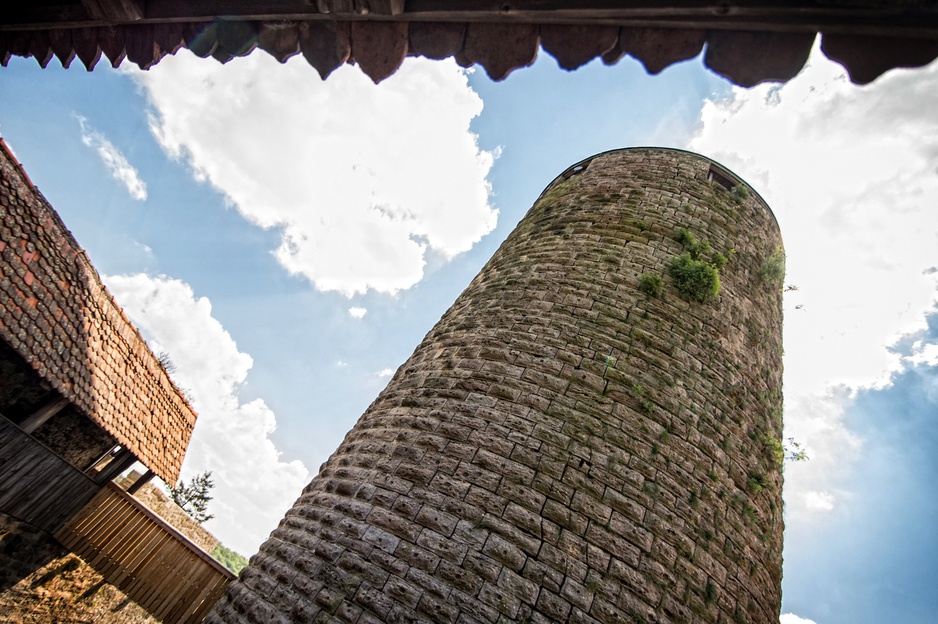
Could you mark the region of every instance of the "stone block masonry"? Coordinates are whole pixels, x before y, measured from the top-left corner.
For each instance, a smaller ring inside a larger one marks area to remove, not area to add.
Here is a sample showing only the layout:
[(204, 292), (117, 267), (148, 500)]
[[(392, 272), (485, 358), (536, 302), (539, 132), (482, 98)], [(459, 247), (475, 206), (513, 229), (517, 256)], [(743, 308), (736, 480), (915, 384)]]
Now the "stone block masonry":
[[(781, 286), (765, 280), (765, 262), (782, 249), (778, 226), (757, 194), (730, 190), (739, 180), (705, 157), (675, 150), (635, 149), (603, 153), (573, 167), (550, 184), (500, 249), (396, 373), (210, 615), (210, 622), (500, 623), (778, 622), (782, 558), (781, 389)], [(685, 252), (720, 270), (721, 289), (715, 298), (702, 303), (681, 293), (668, 267)], [(662, 277), (663, 291), (640, 286), (645, 275)]]

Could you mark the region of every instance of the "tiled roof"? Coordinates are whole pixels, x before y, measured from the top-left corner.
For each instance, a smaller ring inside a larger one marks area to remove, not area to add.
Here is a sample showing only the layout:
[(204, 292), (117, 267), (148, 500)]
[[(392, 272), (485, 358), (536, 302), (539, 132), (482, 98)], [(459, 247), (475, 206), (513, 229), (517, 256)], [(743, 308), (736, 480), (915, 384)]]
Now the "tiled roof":
[(40, 192), (35, 188), (4, 142), (0, 139), (0, 338), (18, 352), (47, 382), (169, 484), (176, 481), (197, 416), (106, 288), (85, 254)]
[(195, 2), (170, 0), (51, 0), (7, 11), (0, 19), (0, 63), (15, 55), (35, 58), (44, 67), (55, 56), (67, 67), (76, 57), (90, 70), (103, 56), (115, 67), (127, 59), (145, 69), (182, 47), (223, 62), (261, 48), (281, 61), (300, 53), (325, 77), (342, 63), (355, 63), (376, 82), (394, 73), (406, 55), (456, 59), (462, 66), (481, 65), (495, 81), (534, 61), (539, 47), (556, 57), (561, 66), (570, 70), (596, 57), (611, 65), (627, 54), (639, 59), (652, 74), (672, 63), (696, 56), (706, 45), (705, 65), (741, 86), (791, 79), (803, 66), (816, 35), (821, 32), (823, 52), (845, 66), (855, 84), (869, 82), (890, 68), (923, 66), (938, 56), (938, 5), (932, 0), (620, 0), (320, 0), (218, 0)]

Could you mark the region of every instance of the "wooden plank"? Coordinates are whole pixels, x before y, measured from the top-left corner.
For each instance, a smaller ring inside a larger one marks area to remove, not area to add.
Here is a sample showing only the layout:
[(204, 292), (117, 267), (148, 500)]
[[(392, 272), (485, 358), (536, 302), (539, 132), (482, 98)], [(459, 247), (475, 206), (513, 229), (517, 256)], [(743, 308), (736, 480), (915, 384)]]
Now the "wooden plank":
[(408, 26), (406, 22), (371, 22), (357, 21), (351, 23), (350, 34), (350, 54), (364, 72), (376, 85), (395, 72), (401, 64), (407, 53), (408, 39)]
[[(163, 53), (170, 55), (174, 54), (184, 45), (183, 36), (183, 24), (178, 22), (154, 24), (154, 37), (157, 44)], [(151, 474), (153, 472), (148, 470)]]
[(61, 497), (61, 506), (58, 510), (54, 508), (48, 512), (42, 511), (48, 518), (49, 531), (53, 533), (74, 515), (81, 511), (88, 502), (96, 495), (100, 488), (82, 474), (74, 474), (69, 477), (66, 487), (70, 488)]
[[(147, 0), (145, 17), (136, 23), (188, 22), (208, 22), (219, 17), (261, 21), (391, 20), (448, 22), (606, 25), (617, 26), (695, 29), (721, 29), (866, 35), (870, 36), (932, 38), (938, 35), (938, 4), (924, 0), (886, 2), (786, 0), (581, 0), (575, 3), (558, 0), (512, 0), (505, 2), (470, 0), (408, 0), (399, 15), (382, 15), (370, 9), (370, 0), (341, 0), (348, 13), (322, 13), (315, 3), (302, 0), (199, 0)], [(83, 27), (116, 23), (93, 19), (82, 6), (73, 11), (38, 3), (19, 10), (6, 18), (5, 27), (35, 30), (66, 26)]]
[(82, 537), (80, 529), (88, 518), (94, 514), (96, 509), (107, 499), (107, 491), (101, 490), (72, 518), (68, 521), (59, 529), (53, 535), (62, 545), (71, 550), (73, 550)]
[(195, 544), (179, 530), (167, 523), (164, 519), (144, 505), (137, 499), (129, 495), (115, 484), (109, 483), (107, 487), (115, 494), (146, 515), (151, 518), (154, 523), (158, 524), (177, 541), (183, 544), (197, 556), (207, 563), (213, 566), (224, 574), (229, 574), (233, 577), (228, 569)]
[(672, 64), (696, 57), (702, 50), (707, 36), (706, 32), (698, 30), (638, 28), (622, 28), (619, 35), (618, 48), (640, 60), (650, 74), (655, 75)]
[(167, 620), (172, 621), (187, 623), (192, 621), (195, 615), (200, 609), (204, 601), (212, 594), (221, 578), (205, 567), (205, 573), (197, 585), (198, 589), (198, 594), (186, 596), (186, 600), (181, 600), (174, 611), (169, 614)]
[(109, 22), (126, 22), (139, 20), (143, 18), (145, 14), (142, 0), (82, 0), (82, 4), (91, 19)]
[(143, 592), (150, 576), (157, 576), (160, 562), (166, 553), (166, 544), (173, 539), (166, 533), (161, 531), (156, 538), (150, 544), (142, 557), (135, 561), (133, 569), (128, 579), (121, 584), (121, 589), (129, 595), (136, 596)]
[(20, 453), (22, 449), (30, 446), (30, 438), (26, 435), (16, 429), (14, 425), (10, 425), (4, 429), (6, 434), (0, 447), (0, 479), (6, 466), (10, 460)]
[(462, 49), (465, 37), (466, 23), (438, 22), (409, 22), (409, 48), (413, 54), (437, 60), (447, 58), (456, 54)]
[[(10, 421), (4, 417), (0, 419), (0, 454), (2, 454), (2, 450), (5, 445), (19, 438), (22, 432)], [(10, 40), (9, 45), (12, 50), (13, 44)]]
[(214, 53), (222, 52), (233, 57), (242, 57), (248, 55), (257, 47), (259, 30), (257, 25), (251, 21), (239, 20), (223, 20), (217, 22), (216, 26), (218, 42), (218, 47)]
[(98, 45), (98, 32), (93, 28), (74, 28), (71, 30), (72, 36), (72, 45), (75, 49), (75, 54), (89, 72), (96, 66), (101, 59), (101, 49)]
[[(145, 70), (157, 64), (164, 54), (155, 40), (155, 26), (151, 24), (117, 26), (123, 33), (123, 36), (127, 59), (137, 65), (140, 69)], [(130, 452), (130, 448), (124, 447), (124, 451)]]
[(108, 509), (116, 504), (116, 502), (106, 489), (102, 489), (82, 511), (77, 515), (76, 519), (69, 523), (75, 532), (84, 538), (91, 527), (93, 527), (97, 516), (109, 513)]
[(49, 530), (49, 524), (46, 519), (47, 510), (61, 507), (60, 497), (63, 493), (65, 480), (69, 474), (70, 466), (64, 464), (57, 458), (52, 456), (34, 464), (31, 471), (25, 477), (30, 485), (11, 507), (19, 509), (22, 515), (30, 517), (30, 522), (45, 530)]
[(148, 519), (137, 513), (131, 513), (130, 515), (107, 545), (107, 560), (101, 567), (97, 567), (98, 572), (110, 580), (120, 572), (125, 567), (125, 558), (137, 547), (141, 531), (148, 524)]
[(206, 597), (210, 594), (218, 576), (213, 570), (203, 565), (189, 577), (183, 592), (175, 602), (174, 608), (168, 612), (164, 621), (183, 622), (187, 621), (198, 608)]
[(113, 512), (106, 515), (97, 515), (94, 523), (90, 524), (86, 533), (86, 538), (94, 551), (92, 560), (85, 559), (87, 563), (97, 570), (107, 559), (110, 542), (120, 530), (123, 525), (129, 518), (133, 511), (124, 505), (118, 505), (113, 508)]
[(603, 55), (616, 46), (619, 35), (619, 28), (607, 26), (557, 25), (542, 25), (540, 29), (540, 42), (543, 49), (556, 58), (560, 67), (566, 70), (573, 70), (585, 64), (594, 58)]
[(97, 35), (97, 42), (103, 54), (108, 60), (114, 68), (118, 68), (126, 56), (126, 52), (124, 36), (123, 32), (117, 28), (108, 26), (96, 29)]
[(261, 23), (258, 38), (258, 46), (283, 64), (287, 59), (300, 53), (299, 33), (297, 22), (279, 22), (275, 23)]
[(470, 23), (467, 28), (465, 43), (462, 51), (464, 62), (480, 64), (492, 80), (500, 81), (515, 69), (532, 64), (536, 58), (538, 47), (538, 26), (528, 24), (488, 24)]
[(129, 584), (137, 575), (152, 555), (160, 542), (160, 537), (166, 535), (159, 526), (152, 523), (149, 523), (142, 533), (136, 551), (126, 558), (123, 569), (114, 578), (114, 585), (121, 586)]
[(49, 485), (48, 478), (51, 474), (53, 478), (59, 474), (56, 469), (61, 467), (55, 458), (43, 453), (38, 448), (31, 448), (24, 454), (27, 459), (22, 465), (22, 469), (18, 473), (19, 482), (11, 491), (0, 497), (0, 505), (10, 509), (15, 513), (30, 510), (30, 505), (37, 495), (44, 494)]
[(216, 26), (216, 22), (197, 22), (185, 24), (183, 31), (183, 35), (185, 46), (198, 57), (206, 58), (214, 52), (218, 45)]
[(301, 52), (306, 59), (317, 71), (323, 80), (338, 67), (347, 61), (350, 55), (350, 28), (348, 22), (321, 23), (317, 22), (299, 23), (298, 33)]
[(24, 486), (19, 476), (26, 470), (35, 457), (31, 452), (31, 448), (27, 440), (15, 440), (3, 449), (3, 455), (0, 459), (0, 493), (0, 510), (3, 510), (3, 496), (11, 496)]
[(171, 571), (166, 563), (173, 560), (175, 541), (166, 533), (166, 538), (159, 543), (147, 563), (139, 571), (134, 583), (128, 585), (128, 592), (132, 592), (138, 604), (144, 605), (147, 597), (152, 594), (156, 583), (167, 575)]
[(30, 444), (30, 440), (26, 439), (7, 448), (6, 459), (2, 467), (2, 479), (5, 491), (0, 494), (0, 510), (5, 510), (12, 499), (18, 495), (24, 488), (28, 488), (29, 484), (23, 478), (37, 458), (38, 447)]
[[(125, 470), (135, 463), (137, 459), (129, 448), (124, 447), (116, 455), (112, 457), (111, 461), (102, 468), (93, 478), (96, 483), (103, 484), (112, 480)], [(155, 44), (150, 44), (156, 49)]]
[[(49, 401), (18, 425), (24, 433), (31, 434), (49, 419), (58, 413), (69, 404), (68, 399), (60, 396)], [(60, 59), (64, 67), (69, 67), (63, 57), (68, 52), (72, 52), (72, 59), (74, 55), (72, 48), (70, 32), (63, 29), (55, 29), (59, 32), (50, 31), (51, 38), (50, 43), (54, 52)]]
[(852, 82), (861, 85), (868, 84), (887, 71), (896, 67), (914, 68), (923, 66), (938, 58), (938, 39), (925, 39), (911, 40), (906, 38), (886, 37), (871, 37), (851, 36), (823, 33), (821, 41), (821, 50), (828, 58), (841, 64), (846, 68)]
[(215, 578), (209, 592), (197, 606), (196, 610), (189, 615), (186, 620), (187, 623), (197, 624), (204, 620), (213, 606), (218, 602), (224, 593), (226, 588), (230, 581), (226, 578)]
[(157, 613), (164, 601), (166, 595), (171, 593), (179, 581), (177, 571), (185, 562), (189, 561), (187, 550), (179, 542), (173, 541), (166, 544), (167, 555), (160, 564), (161, 572), (160, 577), (151, 579), (147, 591), (143, 592), (139, 604), (144, 605), (150, 612)]
[(716, 31), (710, 33), (707, 40), (707, 49), (704, 59), (705, 65), (715, 72), (728, 78), (740, 86), (749, 87), (768, 81), (787, 81), (799, 72), (807, 60), (815, 37), (809, 34)]
[(10, 59), (13, 55), (12, 33), (5, 31), (0, 31), (0, 66), (7, 67)]
[(39, 64), (41, 68), (45, 68), (53, 57), (53, 53), (47, 31), (42, 30), (32, 31), (30, 39), (29, 51)]
[(28, 472), (23, 475), (23, 491), (14, 504), (27, 507), (33, 517), (41, 515), (36, 507), (37, 503), (48, 496), (56, 496), (63, 487), (62, 482), (69, 473), (74, 469), (55, 456), (44, 452), (44, 449), (36, 448), (37, 457), (32, 463)]
[(80, 535), (83, 541), (87, 544), (86, 548), (93, 548), (95, 544), (95, 540), (104, 535), (108, 528), (106, 523), (102, 522), (102, 518), (112, 518), (120, 512), (120, 501), (114, 499), (107, 490), (102, 490), (103, 497), (95, 501), (96, 505), (87, 516), (83, 517), (80, 525), (75, 525), (76, 532)]
[(186, 594), (191, 582), (197, 571), (206, 567), (200, 560), (184, 553), (174, 571), (176, 575), (172, 582), (165, 585), (160, 593), (161, 597), (158, 605), (154, 612), (155, 617), (161, 620), (166, 620), (169, 613), (177, 608), (179, 604), (187, 599), (191, 600), (193, 596), (187, 596)]
[[(49, 33), (49, 45), (57, 58), (64, 68), (68, 69), (75, 57), (75, 49), (72, 45), (72, 33), (71, 29), (65, 28), (53, 28)], [(46, 419), (47, 420), (53, 416), (49, 415)], [(67, 398), (64, 404), (68, 404)]]
[(316, 7), (319, 12), (325, 14), (333, 14), (341, 16), (354, 15), (377, 15), (386, 16), (399, 15), (404, 12), (405, 0), (316, 0)]

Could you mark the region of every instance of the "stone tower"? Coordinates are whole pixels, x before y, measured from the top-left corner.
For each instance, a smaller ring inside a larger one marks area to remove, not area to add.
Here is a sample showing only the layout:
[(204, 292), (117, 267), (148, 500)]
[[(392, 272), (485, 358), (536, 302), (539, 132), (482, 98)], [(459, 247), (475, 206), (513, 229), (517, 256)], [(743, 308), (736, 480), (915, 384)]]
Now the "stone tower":
[(778, 623), (782, 557), (781, 440), (781, 241), (776, 221), (765, 203), (723, 167), (697, 154), (665, 149), (627, 149), (601, 154), (576, 164), (552, 182), (510, 236), (371, 405), (209, 617), (212, 622), (504, 623), (511, 622), (726, 622)]

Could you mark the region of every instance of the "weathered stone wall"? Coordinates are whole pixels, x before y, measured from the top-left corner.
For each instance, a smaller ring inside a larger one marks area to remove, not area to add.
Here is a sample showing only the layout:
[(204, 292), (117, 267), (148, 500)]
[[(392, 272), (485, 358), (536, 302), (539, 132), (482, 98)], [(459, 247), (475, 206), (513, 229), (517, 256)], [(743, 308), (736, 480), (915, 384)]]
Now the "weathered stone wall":
[[(636, 149), (601, 154), (557, 179), (371, 405), (209, 617), (212, 622), (642, 622), (779, 622), (782, 534), (780, 450), (781, 422), (781, 296), (779, 284), (766, 284), (760, 269), (782, 242), (772, 214), (756, 195), (737, 202), (721, 184), (708, 181), (712, 162), (680, 151)], [(718, 299), (705, 303), (685, 300), (677, 291), (667, 267), (686, 248), (674, 238), (681, 227), (728, 258)], [(651, 298), (637, 288), (643, 273), (663, 276), (663, 295)]]
[(197, 417), (101, 282), (95, 269), (47, 201), (34, 187), (4, 143), (0, 139), (0, 338), (21, 355), (39, 376), (167, 482), (175, 482)]

